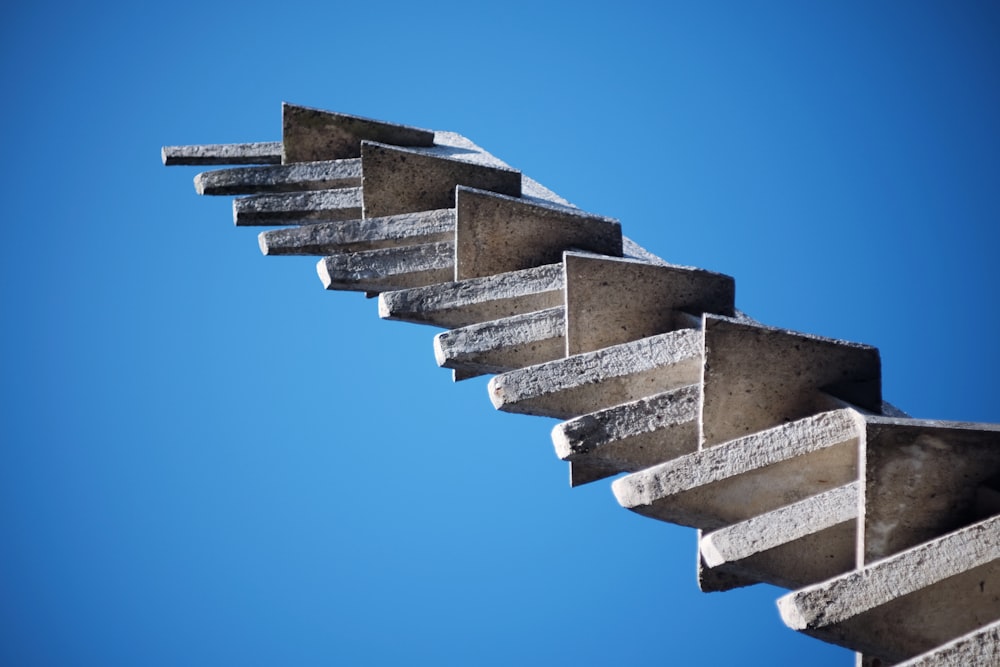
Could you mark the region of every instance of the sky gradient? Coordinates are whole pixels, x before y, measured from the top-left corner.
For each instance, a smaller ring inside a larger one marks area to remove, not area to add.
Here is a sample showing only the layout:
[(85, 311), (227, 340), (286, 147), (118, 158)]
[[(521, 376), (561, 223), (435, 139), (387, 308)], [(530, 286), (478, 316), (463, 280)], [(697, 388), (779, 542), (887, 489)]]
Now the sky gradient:
[(282, 100), (464, 135), (585, 210), (621, 219), (625, 234), (668, 261), (734, 275), (739, 308), (766, 324), (871, 344), (882, 349), (884, 397), (917, 418), (1000, 422), (997, 295), (1000, 206), (1000, 10), (988, 3), (736, 2), (508, 3), (309, 3), (286, 3), (22, 4), (9, 9), (2, 30), (4, 192), (10, 253), (0, 268), (2, 402), (0, 406), (0, 665), (767, 664), (853, 666), (852, 654), (785, 629), (773, 602), (783, 591), (766, 585), (710, 596), (696, 590), (694, 531), (638, 517), (618, 507), (606, 481), (573, 490), (548, 438), (553, 420), (497, 413), (489, 403), (483, 378), (456, 384), (434, 363), (431, 328), (379, 320), (372, 299), (322, 290), (311, 258), (261, 257), (254, 230), (232, 228), (231, 198), (197, 197), (191, 182), (198, 169), (161, 166), (160, 145), (279, 140)]

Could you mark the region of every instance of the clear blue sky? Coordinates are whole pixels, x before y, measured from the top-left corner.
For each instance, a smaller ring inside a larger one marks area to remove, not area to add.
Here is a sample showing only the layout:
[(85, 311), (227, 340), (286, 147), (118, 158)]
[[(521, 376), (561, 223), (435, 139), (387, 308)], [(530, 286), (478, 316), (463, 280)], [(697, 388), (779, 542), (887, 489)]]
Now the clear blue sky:
[(480, 379), (455, 385), (433, 361), (432, 329), (379, 321), (371, 299), (321, 290), (311, 259), (261, 257), (253, 230), (233, 229), (229, 199), (196, 197), (190, 168), (163, 168), (158, 157), (163, 144), (278, 140), (281, 100), (462, 133), (588, 211), (620, 218), (626, 234), (667, 260), (735, 275), (738, 306), (765, 323), (877, 345), (882, 349), (885, 397), (917, 417), (1000, 422), (997, 296), (1000, 194), (1000, 13), (993, 4), (964, 2), (498, 3), (289, 2), (21, 3), (6, 10), (0, 34), (7, 255), (0, 268), (0, 387), (0, 665), (367, 665), (436, 664), (853, 665), (851, 654), (785, 629), (773, 604), (782, 591), (764, 586), (723, 594), (701, 595), (694, 584), (694, 531), (641, 518), (618, 508), (606, 482), (572, 490), (548, 439), (552, 421), (495, 413)]

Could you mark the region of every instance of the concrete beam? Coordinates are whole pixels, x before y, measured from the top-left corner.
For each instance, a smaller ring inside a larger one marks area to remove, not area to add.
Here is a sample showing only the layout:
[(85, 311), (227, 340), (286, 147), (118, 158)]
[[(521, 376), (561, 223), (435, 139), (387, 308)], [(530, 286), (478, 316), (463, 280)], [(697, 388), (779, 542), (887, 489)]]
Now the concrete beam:
[(503, 411), (567, 419), (696, 383), (701, 365), (701, 331), (685, 329), (513, 371), (494, 377), (489, 384), (489, 393), (494, 406)]
[(282, 163), (288, 163), (336, 160), (361, 157), (361, 141), (368, 140), (400, 146), (433, 146), (435, 132), (427, 130), (355, 116), (284, 103), (282, 109), (283, 142)]
[(583, 212), (574, 208), (541, 201), (531, 201), (467, 187), (458, 187), (455, 194), (455, 204), (457, 211), (455, 281), (509, 272), (561, 261), (564, 250), (575, 249), (616, 256), (622, 256), (621, 224), (616, 220)]
[(790, 627), (822, 640), (843, 646), (890, 664), (923, 654), (1000, 619), (1000, 516), (995, 516), (891, 556), (873, 562), (854, 571), (786, 595), (778, 600), (778, 608), (785, 623)]
[(289, 165), (261, 166), (218, 170), (200, 173), (194, 179), (196, 193), (204, 195), (236, 195), (317, 190), (353, 187), (361, 187), (361, 159), (348, 159), (332, 161), (300, 163)]
[(865, 490), (863, 501), (864, 527), (858, 542), (858, 566), (888, 556), (967, 525), (994, 512), (980, 506), (978, 490), (1000, 474), (1000, 425), (870, 417), (862, 455)]
[(992, 667), (1000, 664), (1000, 620), (962, 636), (935, 649), (899, 664), (895, 667)]
[(734, 315), (734, 280), (728, 276), (694, 268), (654, 264), (635, 260), (606, 258), (567, 252), (564, 261), (566, 276), (565, 286), (567, 315), (566, 355), (580, 354), (673, 330), (691, 327), (689, 319), (683, 314), (700, 315), (707, 312), (728, 316)]
[(686, 455), (616, 480), (611, 487), (623, 507), (652, 518), (707, 530), (719, 529), (857, 480), (857, 445), (863, 430), (863, 421), (855, 410), (841, 409), (823, 413), (761, 431)]
[(563, 269), (561, 263), (486, 277), (379, 294), (379, 315), (384, 319), (397, 320), (449, 328), (456, 328), (554, 307), (562, 305)]
[(730, 579), (741, 583), (761, 582), (792, 589), (818, 582), (851, 570), (854, 566), (854, 552), (860, 488), (860, 482), (854, 481), (701, 536), (698, 547), (705, 567), (726, 572)]
[(443, 209), (360, 220), (325, 222), (271, 230), (260, 233), (258, 239), (262, 253), (266, 255), (322, 255), (448, 241), (454, 236), (454, 209)]
[(563, 350), (564, 308), (557, 307), (467, 326), (438, 334), (434, 340), (435, 355), (439, 366), (456, 370), (455, 380), (491, 373), (502, 373), (513, 369), (561, 358)]
[(706, 314), (705, 319), (703, 390), (701, 445), (708, 447), (799, 419), (829, 408), (831, 404), (827, 395), (832, 395), (862, 409), (877, 413), (882, 407), (879, 351), (873, 347), (798, 333)]
[(326, 290), (360, 291), (374, 293), (442, 282), (448, 280), (453, 270), (453, 245), (450, 241), (331, 255), (320, 260), (317, 266), (317, 272)]
[(165, 146), (161, 150), (161, 156), (165, 166), (180, 165), (204, 166), (217, 165), (265, 164), (279, 164), (281, 160), (282, 146), (281, 142), (259, 142), (253, 143)]
[(455, 205), (455, 187), (463, 185), (517, 197), (521, 195), (521, 173), (507, 167), (486, 165), (447, 156), (389, 146), (384, 144), (365, 141), (362, 145), (364, 218), (425, 210), (448, 208)]
[(234, 221), (237, 226), (267, 226), (308, 224), (313, 221), (333, 221), (357, 219), (361, 217), (361, 207), (362, 193), (360, 188), (347, 188), (295, 193), (258, 195), (235, 199), (233, 203)]
[(552, 439), (557, 456), (571, 464), (570, 483), (575, 486), (605, 478), (623, 472), (633, 472), (697, 451), (697, 421), (699, 414), (700, 385), (688, 385), (585, 415), (556, 425), (552, 432)]

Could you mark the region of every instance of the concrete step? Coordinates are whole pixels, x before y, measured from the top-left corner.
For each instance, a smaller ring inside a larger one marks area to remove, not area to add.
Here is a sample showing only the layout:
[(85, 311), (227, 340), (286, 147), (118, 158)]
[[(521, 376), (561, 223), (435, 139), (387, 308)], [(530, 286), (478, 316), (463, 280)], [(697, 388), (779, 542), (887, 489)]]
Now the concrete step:
[(350, 253), (341, 253), (325, 257), (317, 263), (317, 272), (326, 290), (362, 291), (371, 295), (386, 291), (445, 282), (453, 274), (453, 243), (449, 242), (434, 243), (386, 248)]
[(467, 326), (438, 334), (434, 339), (435, 356), (439, 366), (459, 371), (455, 378), (465, 379), (479, 375), (501, 373), (520, 367), (537, 364), (563, 357), (564, 347), (563, 329), (565, 325), (564, 308), (556, 307)]
[(351, 115), (283, 103), (282, 108), (282, 162), (289, 163), (322, 161), (361, 157), (361, 141), (368, 140), (399, 146), (429, 147), (434, 145), (435, 135), (433, 131)]
[(556, 425), (552, 432), (552, 440), (558, 457), (570, 463), (570, 486), (577, 486), (624, 472), (634, 472), (696, 451), (698, 442), (697, 422), (699, 414), (700, 384), (692, 384), (588, 414)]
[(262, 253), (266, 255), (323, 255), (449, 241), (454, 237), (454, 209), (438, 210), (359, 220), (324, 222), (294, 227), (282, 228), (261, 232), (258, 238)]
[(439, 284), (423, 287), (383, 293), (379, 295), (379, 314), (383, 319), (396, 320), (448, 328), (456, 328), (554, 307), (561, 306), (563, 301), (563, 269), (560, 263), (485, 277)]
[[(897, 665), (897, 667), (995, 667), (1000, 664), (1000, 621), (996, 621), (964, 635), (941, 646)], [(876, 667), (872, 661), (862, 663), (864, 667)]]
[(338, 189), (291, 193), (256, 195), (235, 199), (233, 203), (234, 221), (237, 226), (272, 226), (309, 224), (313, 222), (350, 220), (362, 218), (362, 188), (343, 188)]
[(1000, 619), (1000, 516), (994, 516), (882, 559), (876, 560), (859, 569), (783, 596), (777, 602), (782, 618), (788, 626), (822, 640), (864, 653), (867, 660), (878, 659), (884, 664), (892, 664), (924, 654)]
[(282, 142), (258, 142), (252, 143), (164, 146), (160, 153), (165, 166), (182, 165), (202, 166), (217, 165), (272, 164), (281, 164)]
[(361, 159), (354, 159), (298, 163), (286, 165), (248, 167), (210, 171), (197, 174), (194, 180), (196, 192), (203, 195), (238, 195), (332, 189), (362, 186)]
[(607, 348), (517, 370), (493, 377), (489, 385), (490, 397), (495, 407), (503, 411), (568, 419), (696, 383), (700, 375), (701, 363), (701, 332), (695, 329), (682, 329)]

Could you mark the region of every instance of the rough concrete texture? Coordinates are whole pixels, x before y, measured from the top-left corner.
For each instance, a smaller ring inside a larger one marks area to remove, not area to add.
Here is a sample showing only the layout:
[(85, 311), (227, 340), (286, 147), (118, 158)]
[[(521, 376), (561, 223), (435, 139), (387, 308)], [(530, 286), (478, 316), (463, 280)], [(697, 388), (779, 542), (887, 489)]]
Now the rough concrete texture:
[(494, 377), (489, 384), (489, 394), (495, 407), (503, 411), (561, 418), (571, 418), (695, 383), (701, 364), (701, 331), (686, 329), (518, 370)]
[(444, 209), (361, 220), (324, 222), (261, 232), (258, 237), (261, 252), (266, 255), (322, 255), (428, 243), (450, 241), (454, 233), (454, 209)]
[(730, 316), (734, 314), (734, 282), (731, 277), (698, 269), (661, 265), (626, 259), (615, 259), (569, 252), (564, 257), (567, 318), (566, 355), (579, 354), (690, 326), (685, 318), (677, 316), (682, 312), (698, 314), (709, 312)]
[(162, 162), (167, 166), (180, 165), (204, 166), (217, 165), (264, 164), (279, 164), (281, 160), (282, 142), (258, 142), (256, 143), (164, 146), (161, 151)]
[(703, 564), (709, 568), (725, 570), (730, 575), (746, 582), (762, 582), (786, 588), (794, 588), (818, 582), (853, 569), (860, 484), (855, 481), (734, 524), (705, 535), (698, 541)]
[(289, 163), (361, 157), (361, 141), (370, 140), (400, 146), (433, 146), (435, 132), (418, 128), (284, 103), (282, 109), (283, 142), (282, 163)]
[[(898, 664), (897, 667), (995, 667), (1000, 664), (1000, 620), (962, 636), (935, 649), (910, 660)], [(863, 663), (864, 667), (882, 667), (871, 662)]]
[(697, 450), (697, 421), (699, 414), (700, 385), (695, 384), (664, 392), (585, 415), (556, 425), (552, 432), (552, 440), (558, 457), (571, 463), (570, 485), (576, 486), (608, 477), (621, 472), (633, 472), (693, 452)]
[(461, 371), (455, 379), (463, 379), (489, 373), (499, 373), (560, 358), (563, 350), (564, 310), (561, 306), (544, 310), (471, 325), (439, 334), (434, 339), (435, 358), (440, 366)]
[(246, 167), (205, 172), (196, 175), (194, 182), (196, 193), (204, 195), (236, 195), (330, 189), (361, 186), (361, 159), (356, 159), (269, 166)]
[(317, 266), (317, 272), (325, 288), (329, 290), (360, 291), (374, 293), (436, 283), (447, 280), (453, 270), (453, 243), (442, 242), (331, 255), (320, 260)]
[(401, 149), (378, 143), (364, 142), (362, 146), (364, 216), (373, 217), (416, 211), (454, 207), (456, 186), (464, 185), (517, 197), (521, 197), (521, 173), (506, 167), (489, 166), (414, 150)]
[(788, 626), (820, 639), (864, 653), (868, 660), (876, 658), (889, 665), (922, 654), (1000, 618), (1000, 517), (992, 517), (837, 577), (786, 595), (778, 600), (779, 612)]
[(446, 283), (394, 292), (384, 292), (379, 297), (379, 314), (382, 318), (449, 328), (455, 328), (562, 305), (563, 272), (561, 263), (470, 280)]
[(703, 446), (710, 446), (798, 419), (829, 408), (830, 404), (823, 391), (868, 411), (878, 412), (882, 404), (879, 350), (869, 346), (817, 337), (705, 314), (705, 366), (703, 376), (703, 396), (701, 441)]
[(857, 445), (863, 427), (861, 418), (854, 410), (845, 409), (826, 412), (755, 433), (686, 455), (616, 480), (611, 487), (623, 507), (652, 518), (707, 530), (715, 530), (852, 482), (857, 478)]
[(457, 187), (455, 194), (455, 204), (457, 211), (455, 280), (461, 280), (492, 275), (559, 262), (565, 249), (576, 249), (617, 256), (622, 255), (622, 237), (620, 224), (617, 220), (585, 213), (575, 208), (543, 202), (531, 201), (467, 187)]
[(1000, 475), (1000, 425), (870, 417), (862, 456), (865, 491), (863, 499), (864, 527), (858, 546), (858, 566), (914, 546), (996, 513), (995, 507), (980, 507), (978, 490), (986, 483)]
[(265, 226), (307, 224), (313, 221), (348, 220), (361, 218), (361, 189), (357, 188), (337, 189), (283, 194), (264, 194), (235, 199), (233, 203), (234, 221), (237, 226)]

